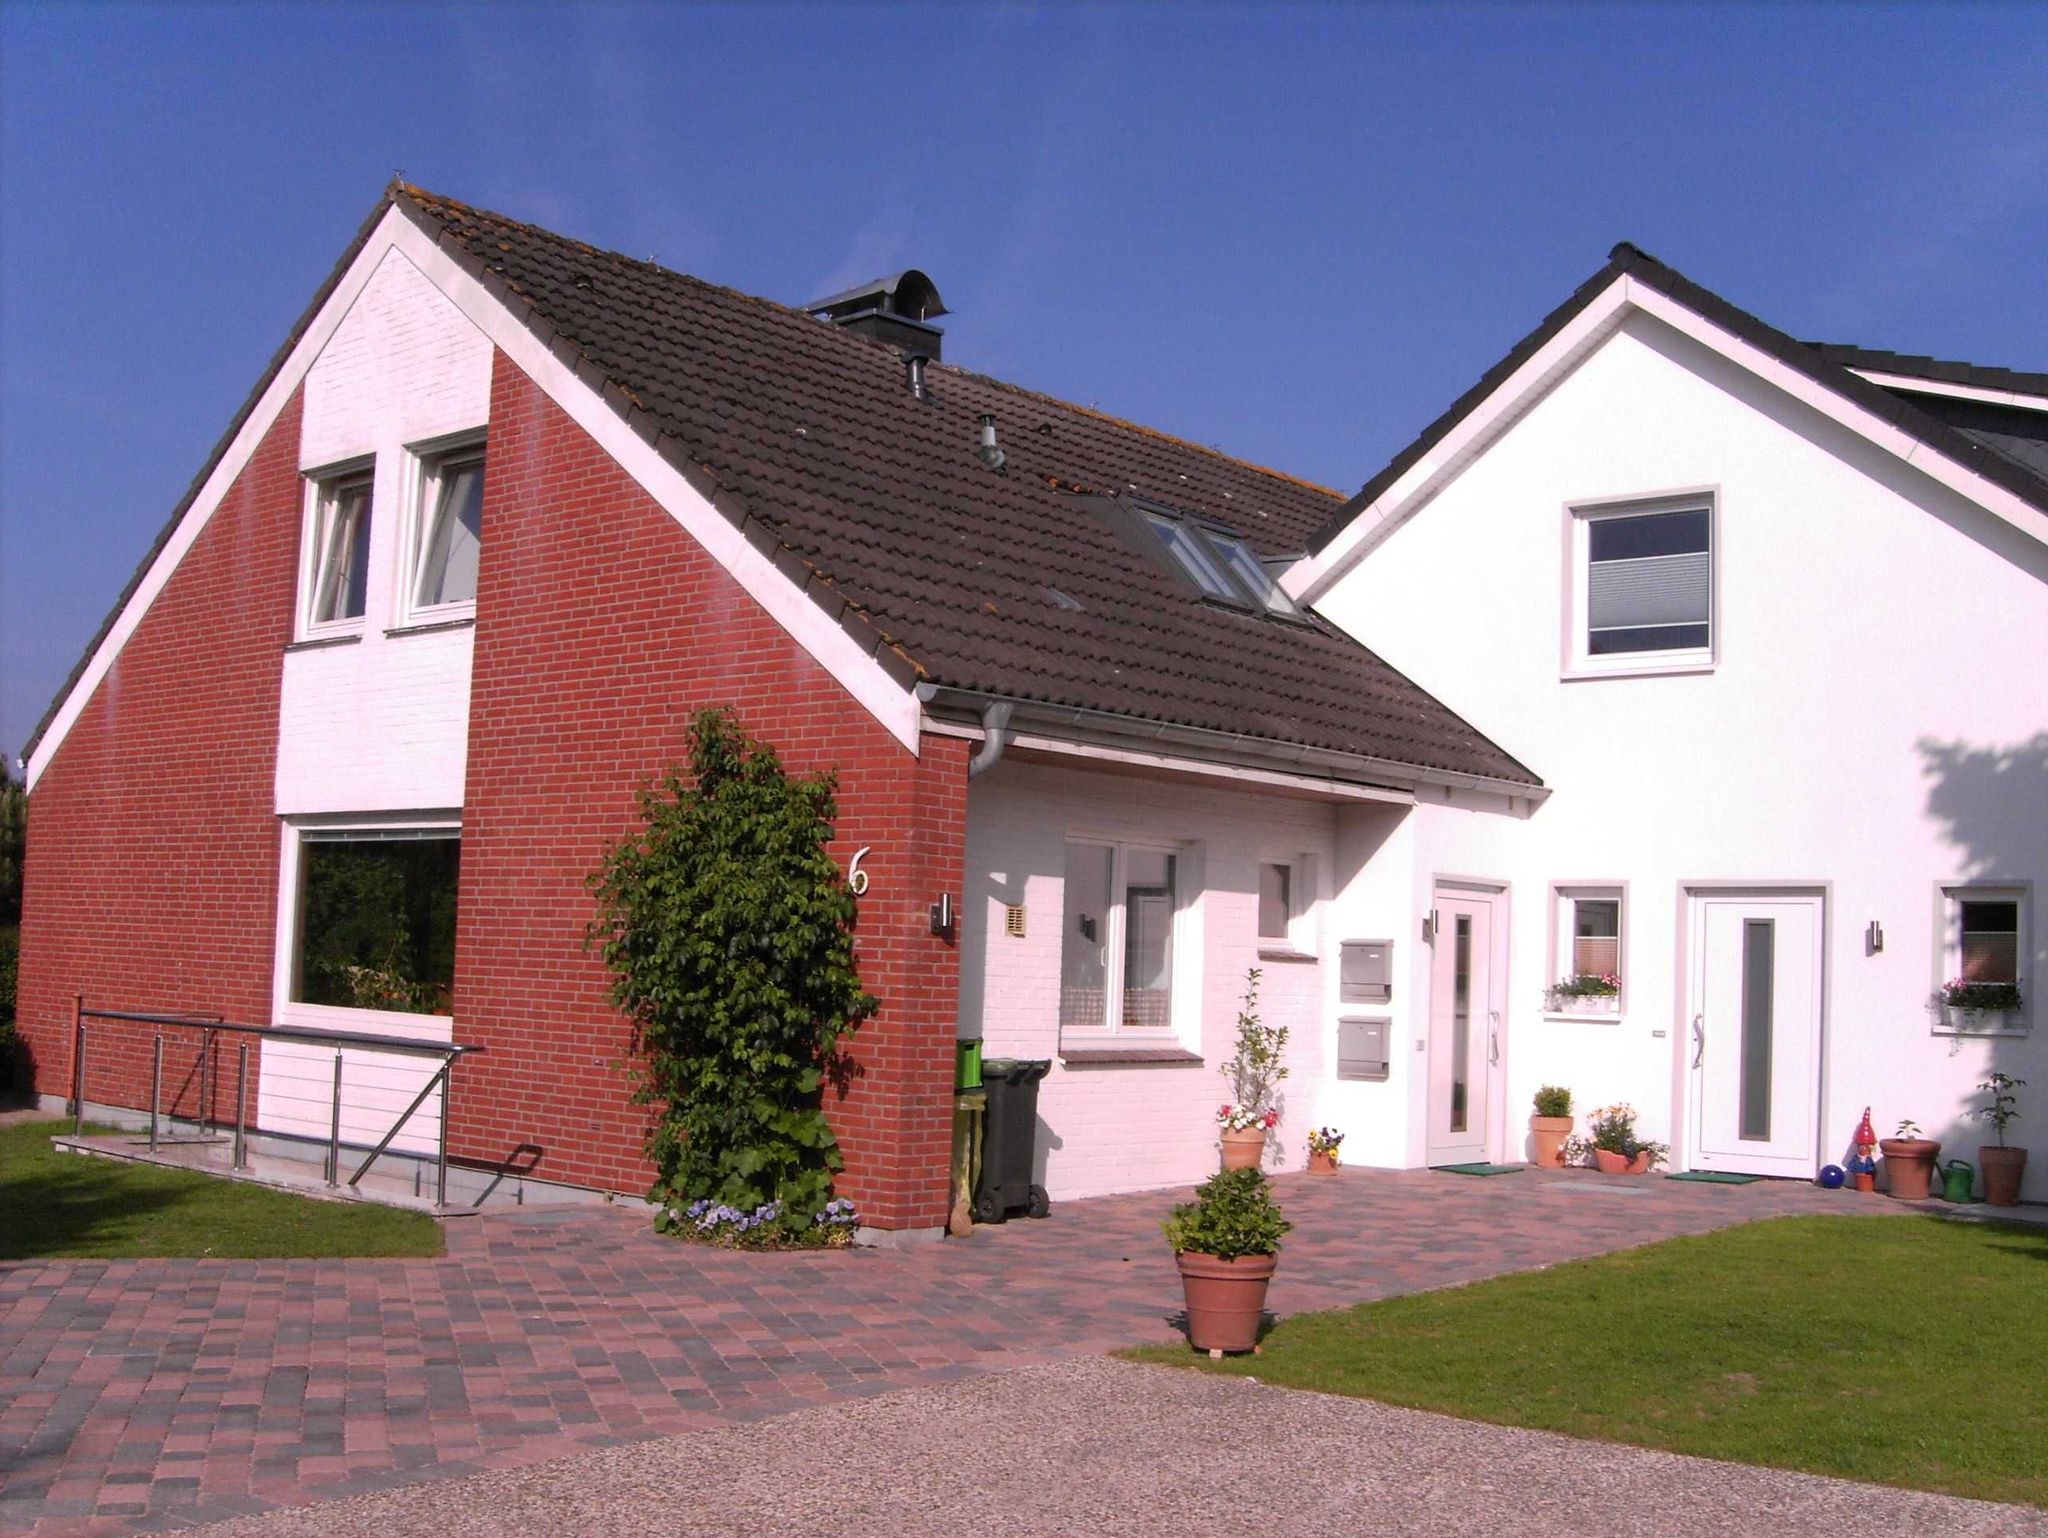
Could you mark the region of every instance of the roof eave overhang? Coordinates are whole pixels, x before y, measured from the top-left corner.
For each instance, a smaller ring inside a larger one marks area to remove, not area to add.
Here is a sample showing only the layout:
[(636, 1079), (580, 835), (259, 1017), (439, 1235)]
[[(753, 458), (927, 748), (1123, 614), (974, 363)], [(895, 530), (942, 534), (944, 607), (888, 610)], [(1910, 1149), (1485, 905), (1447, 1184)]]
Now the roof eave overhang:
[(1424, 787), (1513, 798), (1531, 809), (1551, 794), (1542, 783), (1466, 773), (1302, 744), (1003, 695), (986, 691), (925, 683), (916, 689), (926, 711), (928, 729), (979, 740), (987, 734), (984, 724), (994, 706), (1009, 709), (1002, 730), (1013, 748), (1095, 761), (1098, 767), (1131, 769), (1178, 775), (1260, 779), (1274, 790), (1336, 799), (1411, 804)]

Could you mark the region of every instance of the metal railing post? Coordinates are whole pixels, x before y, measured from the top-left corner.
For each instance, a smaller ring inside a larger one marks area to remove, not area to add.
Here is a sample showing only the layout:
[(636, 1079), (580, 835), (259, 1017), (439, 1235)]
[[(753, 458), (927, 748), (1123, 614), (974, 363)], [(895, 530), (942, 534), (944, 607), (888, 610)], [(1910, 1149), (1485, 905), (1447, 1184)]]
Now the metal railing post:
[(339, 1122), (341, 1109), (343, 1059), (341, 1049), (337, 1047), (334, 1058), (332, 1102), (329, 1148), (326, 1176), (326, 1184), (330, 1187), (338, 1186), (339, 1153), (340, 1141)]
[(459, 1058), (452, 1055), (444, 1063), (441, 1078), (442, 1087), (438, 1123), (437, 1181), (436, 1207), (441, 1209), (447, 1205), (448, 1142), (449, 1112), (452, 1095), (453, 1070)]
[(233, 1167), (237, 1169), (246, 1168), (246, 1078), (248, 1062), (248, 1046), (246, 1042), (238, 1045), (237, 1106), (233, 1153)]
[(202, 1138), (206, 1136), (208, 1129), (209, 1097), (209, 1061), (211, 1056), (212, 1034), (211, 1030), (202, 1030), (198, 1071), (199, 1102), (197, 1128), (198, 1134)]
[(152, 1058), (152, 1082), (149, 1131), (149, 1147), (152, 1152), (157, 1151), (159, 1144), (160, 1101), (163, 1057), (163, 1039), (160, 1033), (154, 1036)]
[(84, 995), (78, 992), (74, 997), (74, 1036), (72, 1113), (75, 1119), (74, 1136), (83, 1136), (85, 1093), (85, 1049), (86, 1027), (84, 1021)]

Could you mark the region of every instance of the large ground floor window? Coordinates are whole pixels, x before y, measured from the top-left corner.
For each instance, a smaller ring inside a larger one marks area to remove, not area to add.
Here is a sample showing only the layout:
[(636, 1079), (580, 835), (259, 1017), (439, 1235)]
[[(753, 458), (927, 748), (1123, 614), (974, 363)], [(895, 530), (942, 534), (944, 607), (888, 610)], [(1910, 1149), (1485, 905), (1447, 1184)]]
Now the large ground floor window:
[(378, 828), (374, 829), (305, 829), (300, 834), (298, 903), (293, 945), (291, 999), (299, 1003), (432, 1015), (452, 1014), (460, 833), (454, 828)]
[(1063, 1032), (1169, 1032), (1173, 1025), (1174, 937), (1180, 903), (1178, 854), (1168, 849), (1078, 840), (1066, 843), (1060, 1019)]

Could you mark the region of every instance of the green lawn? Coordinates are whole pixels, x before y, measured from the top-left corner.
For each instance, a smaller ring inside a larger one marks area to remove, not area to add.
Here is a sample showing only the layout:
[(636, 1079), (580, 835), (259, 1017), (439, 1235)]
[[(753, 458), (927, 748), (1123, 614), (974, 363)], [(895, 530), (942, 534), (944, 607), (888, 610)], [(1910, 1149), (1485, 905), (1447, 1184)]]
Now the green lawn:
[[(48, 1140), (67, 1124), (43, 1120), (0, 1127), (0, 1261), (79, 1258), (436, 1256), (442, 1252), (441, 1231), (435, 1220), (425, 1214), (358, 1202), (323, 1201), (183, 1171), (56, 1152)], [(89, 1134), (116, 1130), (89, 1126)]]
[(1484, 1420), (1736, 1461), (2048, 1507), (2048, 1228), (1901, 1217), (1799, 1217), (1774, 1220), (1482, 1283), (1285, 1320), (1264, 1339), (1264, 1355), (1212, 1363), (1182, 1347), (1147, 1347), (1129, 1355)]

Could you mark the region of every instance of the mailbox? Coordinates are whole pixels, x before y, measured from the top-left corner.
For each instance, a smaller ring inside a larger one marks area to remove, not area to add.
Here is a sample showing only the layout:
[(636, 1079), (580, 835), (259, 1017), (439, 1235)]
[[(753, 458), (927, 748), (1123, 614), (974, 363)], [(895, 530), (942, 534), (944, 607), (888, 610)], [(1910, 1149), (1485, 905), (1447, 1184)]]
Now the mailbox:
[(1337, 1078), (1349, 1080), (1387, 1080), (1389, 1073), (1388, 1043), (1391, 1022), (1385, 1017), (1341, 1017), (1338, 1023)]
[(1340, 1003), (1385, 1003), (1390, 1001), (1392, 988), (1393, 942), (1386, 940), (1344, 941), (1340, 948)]

